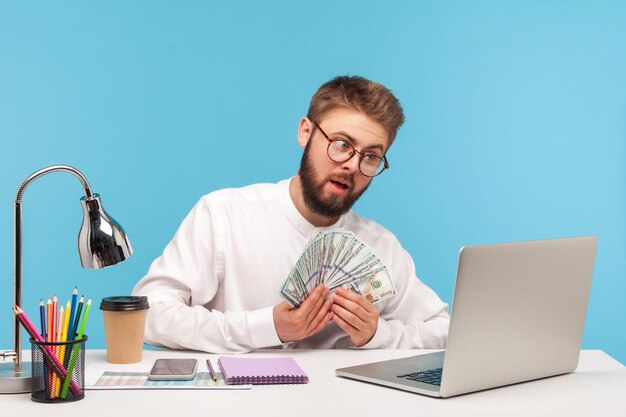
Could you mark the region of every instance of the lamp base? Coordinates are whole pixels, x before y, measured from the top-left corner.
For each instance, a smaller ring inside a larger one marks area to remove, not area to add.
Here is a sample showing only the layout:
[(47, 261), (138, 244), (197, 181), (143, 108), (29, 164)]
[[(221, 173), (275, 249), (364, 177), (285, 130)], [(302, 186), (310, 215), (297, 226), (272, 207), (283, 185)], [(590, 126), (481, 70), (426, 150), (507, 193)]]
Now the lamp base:
[(6, 363), (0, 363), (0, 394), (7, 394), (28, 393), (32, 392), (32, 381), (31, 362), (22, 362), (22, 371), (16, 373), (14, 369), (14, 362), (8, 362)]

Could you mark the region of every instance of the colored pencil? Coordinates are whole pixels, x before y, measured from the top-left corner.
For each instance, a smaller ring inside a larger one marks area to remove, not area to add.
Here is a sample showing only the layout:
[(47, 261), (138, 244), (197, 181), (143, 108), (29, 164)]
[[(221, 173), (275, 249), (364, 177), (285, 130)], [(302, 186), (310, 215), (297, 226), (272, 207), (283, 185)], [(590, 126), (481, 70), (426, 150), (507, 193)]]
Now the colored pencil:
[(46, 315), (47, 323), (47, 332), (45, 336), (47, 342), (51, 342), (50, 334), (52, 327), (51, 315), (52, 307), (52, 303), (50, 298), (48, 298), (47, 303)]
[(41, 298), (39, 308), (40, 311), (41, 333), (44, 338), (45, 339), (47, 331), (46, 328), (46, 313), (43, 301)]
[[(58, 307), (58, 300), (56, 295), (53, 295), (52, 303), (51, 318), (51, 325), (49, 330), (51, 342), (57, 342)], [(50, 390), (53, 399), (55, 391), (55, 387), (59, 384), (58, 376), (52, 372), (51, 379)], [(53, 345), (50, 349), (52, 353), (56, 357), (58, 353), (57, 346)]]
[[(78, 396), (82, 394), (81, 390), (71, 378), (66, 378), (68, 372), (58, 360), (47, 345), (42, 345), (42, 353), (53, 369), (55, 373), (59, 375), (61, 379), (65, 379), (69, 383), (69, 387), (72, 391), (72, 392)], [(16, 305), (13, 310), (16, 316), (22, 325), (31, 337), (39, 342), (44, 342), (43, 338), (36, 329), (26, 314), (20, 307)]]
[(52, 342), (56, 342), (57, 326), (58, 321), (57, 310), (58, 304), (56, 295), (53, 296), (52, 307), (52, 327), (50, 331), (51, 331), (52, 335), (51, 340)]
[[(45, 339), (47, 334), (47, 323), (46, 310), (44, 306), (43, 299), (40, 299), (40, 314), (41, 328), (42, 332), (41, 333), (43, 338)], [(49, 390), (49, 375), (48, 366), (46, 362), (44, 362), (44, 372), (43, 370), (44, 378), (43, 376), (45, 395), (49, 396), (50, 391)]]
[(77, 338), (79, 339), (83, 337), (90, 310), (91, 306), (91, 298), (89, 298), (86, 304), (85, 311), (83, 318), (81, 321), (80, 329)]
[[(45, 342), (52, 342), (52, 312), (53, 312), (52, 307), (52, 302), (50, 298), (48, 298), (47, 303), (47, 308), (46, 312), (47, 318), (47, 333), (45, 336)], [(50, 388), (53, 384), (55, 378), (53, 370), (49, 368), (47, 377), (48, 379), (48, 394), (51, 399), (52, 391)]]
[[(68, 326), (70, 318), (70, 310), (71, 308), (70, 301), (68, 300), (65, 311), (64, 324), (62, 327), (61, 336), (61, 342), (66, 342), (67, 340), (68, 330)], [(64, 361), (66, 347), (66, 345), (62, 345), (64, 346), (61, 346), (61, 357), (60, 359), (63, 363)]]
[(73, 323), (70, 340), (76, 340), (76, 339), (80, 317), (80, 316), (84, 303), (84, 295), (82, 295), (79, 301), (76, 314)]
[[(68, 374), (69, 378), (66, 378), (62, 388), (61, 394), (61, 398), (65, 399), (73, 371), (77, 358), (78, 343), (76, 343), (72, 350), (70, 362), (68, 370)], [(78, 334), (76, 340), (79, 340), (83, 337), (86, 324), (89, 314), (91, 306), (91, 298), (89, 298), (86, 304), (85, 312), (81, 321), (79, 333)], [(76, 320), (78, 322), (78, 314)]]
[[(55, 340), (57, 342), (63, 342), (62, 338), (62, 334), (64, 326), (64, 318), (65, 320), (64, 308), (62, 305), (59, 310), (57, 322), (57, 330)], [(63, 346), (58, 345), (53, 348), (57, 357), (61, 362), (61, 364), (63, 360), (62, 355), (63, 350)], [(58, 397), (60, 393), (61, 384), (59, 380), (54, 385), (54, 393), (55, 397)]]
[(70, 332), (73, 327), (73, 323), (75, 319), (76, 314), (76, 306), (77, 298), (78, 294), (77, 287), (75, 287), (72, 294), (71, 301), (71, 310), (70, 319), (68, 323), (67, 322), (68, 334), (68, 340), (72, 340), (74, 336), (70, 334)]
[(62, 329), (62, 336), (63, 340), (61, 341), (66, 341), (67, 336), (69, 332), (70, 327), (69, 327), (71, 316), (71, 307), (70, 300), (68, 300), (65, 309), (65, 314), (64, 325)]
[(62, 342), (62, 331), (63, 333), (65, 315), (63, 306), (61, 306), (59, 310), (57, 324), (57, 329), (56, 342)]
[[(71, 336), (71, 332), (72, 326), (71, 327), (72, 316), (74, 312), (75, 302), (73, 306), (71, 305), (69, 299), (66, 305), (64, 333), (62, 336), (62, 341), (64, 342), (73, 340)], [(62, 348), (62, 358), (61, 360), (67, 369), (69, 362), (69, 354), (66, 354), (66, 344)]]

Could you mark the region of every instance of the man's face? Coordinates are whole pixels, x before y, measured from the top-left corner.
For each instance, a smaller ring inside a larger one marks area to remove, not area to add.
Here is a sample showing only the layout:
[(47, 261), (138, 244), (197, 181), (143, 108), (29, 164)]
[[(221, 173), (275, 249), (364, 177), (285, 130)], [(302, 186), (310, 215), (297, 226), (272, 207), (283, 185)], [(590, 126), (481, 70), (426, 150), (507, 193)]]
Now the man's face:
[[(373, 178), (364, 176), (359, 169), (360, 157), (357, 153), (350, 160), (340, 163), (334, 162), (328, 156), (327, 149), (329, 143), (319, 129), (309, 122), (311, 129), (308, 133), (308, 138), (301, 138), (300, 143), (306, 142), (299, 172), (301, 182), (304, 201), (307, 207), (316, 214), (328, 217), (337, 217), (347, 212), (365, 191)], [(358, 152), (368, 151), (382, 157), (387, 149), (389, 140), (387, 132), (381, 124), (372, 120), (362, 113), (351, 109), (339, 108), (329, 112), (322, 119), (316, 121), (331, 139), (340, 139), (350, 143)]]

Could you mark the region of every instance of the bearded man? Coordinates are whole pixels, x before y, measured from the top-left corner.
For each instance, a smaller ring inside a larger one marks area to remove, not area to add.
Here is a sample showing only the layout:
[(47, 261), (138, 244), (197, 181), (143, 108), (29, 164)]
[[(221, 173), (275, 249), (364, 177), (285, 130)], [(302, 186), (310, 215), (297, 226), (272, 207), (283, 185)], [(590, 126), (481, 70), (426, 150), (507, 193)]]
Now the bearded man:
[[(375, 178), (389, 168), (386, 154), (404, 120), (403, 111), (397, 98), (384, 86), (361, 77), (340, 76), (322, 85), (312, 98), (307, 116), (300, 120), (296, 139), (304, 150), (298, 175), (274, 184), (258, 184), (236, 189), (223, 189), (204, 196), (186, 217), (172, 240), (134, 288), (133, 295), (147, 295), (150, 303), (144, 342), (157, 346), (220, 353), (246, 352), (262, 348), (445, 348), (449, 323), (448, 306), (427, 286), (417, 278), (413, 261), (393, 234), (378, 224), (355, 213), (351, 208)], [(331, 294), (323, 284), (318, 285), (301, 304), (295, 307), (281, 298), (279, 291), (310, 239), (322, 230), (347, 230), (371, 248), (386, 268), (398, 294), (373, 304), (365, 296), (339, 287)]]

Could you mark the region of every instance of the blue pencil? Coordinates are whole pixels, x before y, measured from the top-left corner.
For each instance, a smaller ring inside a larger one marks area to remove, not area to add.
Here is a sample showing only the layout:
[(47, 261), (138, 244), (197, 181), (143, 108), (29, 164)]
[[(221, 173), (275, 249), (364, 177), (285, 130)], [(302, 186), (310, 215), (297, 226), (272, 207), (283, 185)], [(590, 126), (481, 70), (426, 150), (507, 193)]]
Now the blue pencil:
[[(44, 339), (47, 340), (46, 336), (47, 330), (46, 322), (47, 324), (46, 315), (46, 311), (44, 306), (43, 299), (41, 298), (39, 307), (40, 313), (41, 329), (41, 333)], [(46, 399), (49, 397), (48, 370), (48, 365), (44, 360), (43, 367), (44, 365), (43, 376), (45, 395)]]
[(72, 297), (71, 300), (71, 309), (70, 320), (67, 327), (69, 329), (68, 332), (68, 340), (72, 340), (70, 338), (69, 331), (74, 328), (73, 327), (73, 323), (75, 319), (77, 296), (78, 292), (76, 286), (73, 291)]
[(42, 299), (41, 298), (39, 307), (40, 313), (41, 329), (41, 333), (45, 341), (47, 332), (46, 325), (46, 314), (44, 304)]
[[(79, 300), (75, 315), (73, 306), (71, 313), (74, 317), (71, 328), (69, 325), (68, 328), (67, 341), (74, 341), (76, 337), (76, 333), (78, 330), (78, 326), (83, 305), (84, 296), (81, 296), (80, 300)], [(67, 368), (69, 365), (70, 355), (65, 355), (64, 362), (64, 366)], [(75, 289), (76, 295), (78, 290)]]

